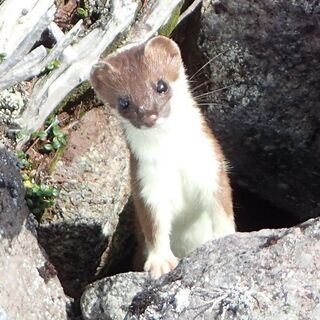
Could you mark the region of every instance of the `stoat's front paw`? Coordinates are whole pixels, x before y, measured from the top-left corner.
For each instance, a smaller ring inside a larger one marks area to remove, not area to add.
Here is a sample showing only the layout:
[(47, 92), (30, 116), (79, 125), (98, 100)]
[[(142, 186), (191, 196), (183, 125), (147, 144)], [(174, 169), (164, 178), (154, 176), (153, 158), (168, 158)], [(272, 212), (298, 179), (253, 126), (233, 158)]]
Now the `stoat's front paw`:
[(162, 275), (171, 271), (176, 267), (179, 261), (178, 260), (173, 254), (167, 256), (155, 254), (150, 254), (144, 266), (144, 270), (150, 273), (150, 274), (153, 279), (157, 279)]

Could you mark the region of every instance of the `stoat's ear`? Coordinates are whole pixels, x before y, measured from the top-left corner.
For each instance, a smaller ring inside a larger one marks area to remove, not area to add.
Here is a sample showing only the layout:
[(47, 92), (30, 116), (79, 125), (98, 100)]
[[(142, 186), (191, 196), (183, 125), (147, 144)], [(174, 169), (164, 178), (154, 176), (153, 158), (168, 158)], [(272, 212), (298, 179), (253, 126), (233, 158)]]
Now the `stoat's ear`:
[(153, 61), (157, 63), (163, 63), (179, 69), (182, 63), (181, 57), (180, 50), (177, 44), (172, 40), (166, 37), (162, 36), (158, 36), (151, 39), (145, 44), (144, 53), (145, 57), (150, 61)]
[(170, 55), (171, 57), (180, 56), (180, 50), (177, 44), (172, 40), (166, 37), (162, 36), (157, 36), (147, 41), (145, 47), (145, 55), (147, 55), (151, 54), (155, 51), (156, 51), (163, 54)]
[(99, 62), (95, 64), (92, 67), (90, 74), (90, 81), (93, 87), (98, 94), (100, 94), (104, 81), (108, 75), (110, 68), (110, 67), (107, 63), (103, 62)]
[(105, 60), (100, 62), (93, 65), (90, 74), (90, 81), (92, 85), (92, 86), (97, 94), (105, 103), (109, 103), (110, 93), (110, 89), (111, 87), (110, 82), (116, 76), (117, 72), (114, 67), (110, 62), (108, 58)]
[(112, 56), (111, 56), (106, 59), (99, 62), (93, 65), (90, 74), (90, 81), (93, 87), (96, 92), (100, 97), (101, 98), (103, 98), (103, 90), (105, 90), (106, 84), (112, 79), (117, 76), (119, 72), (118, 70), (119, 66), (117, 66), (117, 59), (116, 59)]

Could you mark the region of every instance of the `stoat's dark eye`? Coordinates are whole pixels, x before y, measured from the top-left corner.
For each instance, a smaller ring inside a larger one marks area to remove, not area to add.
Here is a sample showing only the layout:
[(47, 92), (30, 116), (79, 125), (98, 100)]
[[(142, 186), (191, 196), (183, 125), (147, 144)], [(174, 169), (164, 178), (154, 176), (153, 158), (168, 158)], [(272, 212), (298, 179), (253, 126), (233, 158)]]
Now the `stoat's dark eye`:
[(162, 80), (159, 80), (157, 84), (156, 91), (160, 94), (166, 92), (168, 90), (168, 86), (166, 82)]
[(119, 110), (120, 108), (123, 111), (127, 110), (129, 108), (130, 104), (129, 100), (124, 98), (119, 98), (118, 103)]

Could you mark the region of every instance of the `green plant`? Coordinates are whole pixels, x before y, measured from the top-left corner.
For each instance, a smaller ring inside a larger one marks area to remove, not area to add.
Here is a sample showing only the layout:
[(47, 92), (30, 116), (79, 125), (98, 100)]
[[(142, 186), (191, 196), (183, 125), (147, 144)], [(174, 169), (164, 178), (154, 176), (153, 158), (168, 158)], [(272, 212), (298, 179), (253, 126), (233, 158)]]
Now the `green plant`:
[(84, 8), (79, 7), (78, 9), (77, 7), (76, 14), (79, 17), (77, 18), (83, 19), (87, 17), (88, 15), (88, 11)]
[(20, 168), (24, 186), (26, 190), (25, 198), (30, 211), (35, 215), (36, 219), (40, 222), (41, 218), (43, 214), (49, 207), (53, 206), (56, 198), (58, 197), (59, 193), (58, 189), (52, 186), (40, 183), (36, 183), (34, 178), (31, 173), (33, 168), (32, 167), (32, 163), (30, 163), (27, 155), (22, 151), (17, 151), (16, 155), (18, 159), (18, 164)]
[(61, 64), (61, 61), (56, 59), (52, 61), (43, 69), (44, 70), (40, 73), (43, 74), (48, 74), (55, 69), (59, 68)]
[(4, 52), (2, 53), (0, 53), (0, 63), (1, 63), (6, 60), (7, 56)]
[(38, 221), (40, 221), (42, 216), (46, 210), (50, 207), (54, 205), (55, 201), (59, 194), (59, 190), (54, 187), (44, 184), (39, 184), (35, 182), (33, 178), (30, 178), (28, 174), (23, 174), (22, 176), (24, 181), (24, 185), (26, 190), (26, 201), (30, 211), (34, 214)]
[[(18, 151), (17, 154), (18, 162), (19, 166), (22, 171), (22, 176), (26, 192), (26, 201), (29, 208), (39, 222), (46, 210), (54, 205), (55, 201), (59, 194), (58, 189), (52, 186), (36, 181), (33, 173), (34, 169), (27, 156), (23, 151)], [(39, 145), (39, 150), (45, 153), (49, 153), (53, 150), (58, 151), (62, 146), (66, 144), (66, 135), (61, 131), (57, 117), (53, 117), (46, 121), (47, 128), (44, 130), (36, 131), (31, 135), (34, 141), (30, 148), (37, 144)]]
[(0, 53), (0, 63), (4, 62), (6, 59), (6, 54), (4, 53)]
[(177, 8), (173, 10), (172, 14), (167, 23), (160, 28), (159, 31), (159, 35), (164, 35), (162, 36), (170, 37), (171, 34), (175, 28), (178, 22), (181, 10), (181, 8), (179, 5)]
[(55, 118), (51, 118), (53, 119), (49, 119), (46, 123), (48, 126), (45, 130), (37, 131), (32, 134), (32, 138), (37, 139), (38, 139), (42, 142), (41, 151), (47, 153), (51, 152), (53, 150), (58, 151), (62, 146), (66, 145), (66, 134), (61, 131), (58, 120)]
[(18, 164), (20, 168), (21, 169), (25, 169), (29, 167), (30, 165), (29, 161), (28, 160), (27, 155), (22, 151), (18, 151), (16, 154), (16, 155), (18, 159)]

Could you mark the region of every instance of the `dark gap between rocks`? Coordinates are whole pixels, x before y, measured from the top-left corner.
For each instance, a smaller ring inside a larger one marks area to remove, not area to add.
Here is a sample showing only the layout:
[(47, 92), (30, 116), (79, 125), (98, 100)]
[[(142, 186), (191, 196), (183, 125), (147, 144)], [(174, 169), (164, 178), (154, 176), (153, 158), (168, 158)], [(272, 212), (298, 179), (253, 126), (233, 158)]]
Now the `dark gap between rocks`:
[(73, 225), (62, 222), (53, 224), (41, 225), (38, 229), (38, 240), (41, 246), (45, 249), (50, 261), (54, 266), (57, 271), (58, 277), (63, 287), (65, 294), (72, 298), (69, 308), (70, 319), (77, 319), (80, 313), (80, 298), (86, 286), (95, 280), (94, 276), (102, 254), (107, 246), (108, 240), (102, 234), (101, 226), (92, 224), (77, 224)]
[(85, 286), (92, 281), (96, 269), (100, 261), (100, 257), (106, 246), (107, 239), (103, 237), (102, 231), (100, 225), (80, 224), (73, 225), (61, 222), (60, 223), (44, 225), (38, 228), (38, 236), (39, 242), (45, 249), (49, 257), (51, 262), (57, 270), (61, 282), (67, 295), (73, 297), (79, 297)]
[(235, 215), (235, 219), (237, 227), (237, 231), (244, 232), (256, 231), (268, 228), (282, 228), (291, 227), (300, 223), (301, 221), (290, 213), (275, 206), (270, 202), (261, 198), (256, 194), (249, 191), (242, 187), (235, 185), (233, 188), (233, 199)]
[[(235, 217), (238, 231), (243, 232), (257, 231), (266, 228), (281, 228), (293, 226), (303, 222), (289, 212), (281, 209), (266, 200), (237, 184), (236, 182), (232, 181)], [(188, 76), (190, 80), (190, 88), (197, 88), (193, 91), (194, 96), (208, 92), (208, 88), (205, 83), (208, 79), (205, 73), (208, 66), (199, 71), (208, 61), (199, 51), (198, 42), (200, 32), (201, 4), (199, 4), (197, 8), (178, 25), (173, 34), (173, 38), (179, 45)], [(201, 105), (202, 112), (206, 113), (206, 106)], [(235, 180), (234, 177), (231, 176), (231, 180)], [(215, 63), (214, 58), (211, 63)], [(233, 159), (228, 159), (231, 163)]]

